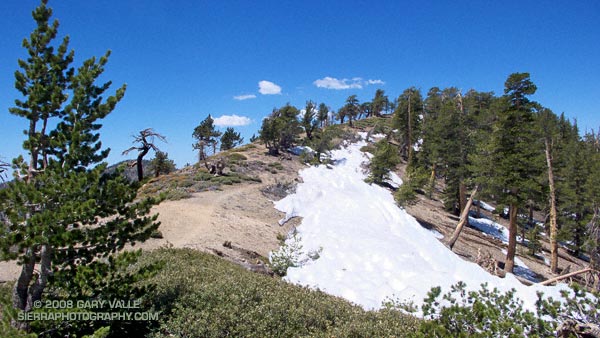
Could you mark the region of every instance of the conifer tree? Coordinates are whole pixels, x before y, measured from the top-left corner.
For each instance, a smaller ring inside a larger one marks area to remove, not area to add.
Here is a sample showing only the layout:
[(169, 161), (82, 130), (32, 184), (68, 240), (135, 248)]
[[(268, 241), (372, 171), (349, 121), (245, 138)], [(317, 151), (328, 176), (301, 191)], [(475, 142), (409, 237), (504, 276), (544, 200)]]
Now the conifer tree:
[(321, 103), (318, 107), (317, 118), (320, 124), (321, 129), (322, 128), (326, 126), (328, 121), (329, 109), (325, 103)]
[(427, 97), (424, 102), (424, 115), (422, 131), (423, 143), (418, 157), (419, 161), (419, 166), (430, 171), (430, 176), (427, 189), (429, 198), (431, 198), (435, 186), (435, 182), (438, 172), (438, 167), (441, 163), (441, 146), (444, 141), (441, 136), (441, 129), (445, 127), (438, 122), (438, 116), (440, 112), (442, 103), (442, 95), (441, 91), (438, 87), (434, 87), (429, 90)]
[(168, 158), (168, 153), (160, 151), (156, 151), (155, 156), (150, 162), (150, 167), (154, 172), (154, 177), (158, 177), (162, 174), (168, 174), (174, 171), (176, 168), (174, 161)]
[(292, 106), (289, 103), (278, 109), (274, 109), (270, 116), (264, 119), (260, 131), (260, 138), (268, 149), (270, 154), (275, 155), (279, 154), (279, 150), (287, 149), (298, 143), (298, 136), (302, 130), (301, 126), (297, 118), (299, 111), (296, 107)]
[(571, 140), (564, 147), (564, 166), (560, 172), (560, 179), (557, 183), (558, 199), (557, 204), (562, 237), (571, 243), (570, 247), (577, 257), (582, 251), (586, 237), (586, 226), (593, 213), (590, 196), (587, 196), (586, 191), (588, 178), (592, 175), (591, 169), (593, 165), (590, 161), (591, 157), (585, 142), (578, 137), (578, 127), (574, 125), (572, 130), (567, 132), (573, 135), (567, 137)]
[(344, 107), (343, 108), (344, 114), (349, 120), (349, 126), (353, 128), (353, 120), (355, 120), (360, 112), (360, 107), (359, 102), (356, 95), (351, 95), (346, 99), (346, 103)]
[(402, 157), (406, 159), (411, 166), (414, 160), (413, 155), (414, 151), (413, 146), (418, 140), (419, 136), (421, 118), (423, 111), (423, 100), (420, 91), (412, 86), (411, 88), (407, 89), (398, 97), (396, 107), (393, 118), (393, 127), (399, 131), (400, 136), (401, 148), (400, 150)]
[(363, 117), (367, 118), (371, 116), (372, 116), (372, 103), (370, 102), (363, 102), (363, 103), (359, 105), (359, 114), (358, 119), (362, 119)]
[(377, 89), (371, 105), (372, 114), (377, 117), (380, 117), (382, 112), (386, 109), (389, 104), (389, 101), (387, 96), (385, 95), (384, 90), (381, 89)]
[[(590, 257), (590, 266), (597, 271), (600, 269), (600, 133), (588, 132), (584, 137), (587, 150), (588, 158), (590, 165), (590, 173), (586, 181), (586, 196), (590, 206), (589, 210), (591, 214), (587, 223), (587, 238), (585, 246), (589, 253)], [(596, 290), (600, 290), (600, 275), (595, 274), (594, 286)]]
[(313, 132), (317, 127), (318, 122), (315, 118), (316, 114), (316, 105), (310, 100), (306, 102), (305, 112), (302, 117), (301, 123), (304, 130), (306, 134), (307, 140), (312, 140), (312, 136)]
[[(0, 190), (0, 209), (6, 216), (0, 231), (0, 247), (2, 259), (17, 259), (22, 269), (13, 289), (13, 308), (23, 311), (31, 311), (35, 301), (40, 300), (49, 288), (66, 288), (62, 291), (74, 297), (81, 296), (81, 286), (73, 282), (84, 268), (98, 281), (104, 278), (99, 272), (115, 262), (109, 257), (127, 245), (146, 240), (158, 226), (155, 216), (148, 216), (153, 200), (135, 201), (137, 189), (117, 173), (107, 175), (105, 161), (110, 149), (102, 149), (100, 137), (101, 120), (114, 110), (117, 103), (123, 98), (125, 86), (120, 87), (114, 95), (104, 96), (111, 83), (95, 84), (108, 60), (109, 52), (97, 60), (93, 58), (86, 60), (76, 71), (71, 67), (74, 51), (68, 52), (68, 37), (56, 48), (51, 44), (57, 33), (58, 21), (50, 22), (52, 11), (44, 0), (33, 12), (37, 27), (23, 45), (28, 50), (28, 59), (19, 61), (20, 70), (15, 73), (16, 87), (22, 95), (10, 112), (27, 120), (28, 128), (23, 146), (28, 156), (27, 160), (22, 156), (12, 161), (18, 169), (19, 178), (9, 183), (5, 189)], [(26, 328), (28, 324), (14, 322), (15, 327)], [(102, 297), (102, 290), (98, 290), (93, 296)]]
[(505, 265), (505, 271), (512, 273), (514, 266), (514, 258), (516, 251), (517, 221), (518, 209), (524, 206), (529, 197), (532, 190), (539, 189), (537, 179), (541, 172), (541, 168), (537, 167), (534, 159), (541, 154), (532, 145), (536, 143), (536, 136), (532, 133), (535, 129), (533, 110), (533, 103), (526, 97), (535, 93), (536, 87), (531, 81), (528, 73), (515, 73), (510, 75), (505, 83), (505, 87), (503, 99), (505, 108), (500, 111), (491, 137), (489, 157), (487, 161), (493, 164), (488, 167), (491, 177), (489, 185), (500, 203), (509, 205), (509, 240)]
[(221, 142), (220, 151), (225, 151), (234, 148), (242, 143), (243, 143), (243, 136), (242, 138), (239, 132), (235, 132), (234, 128), (230, 127), (228, 127), (221, 137), (220, 144)]
[(370, 162), (369, 166), (370, 172), (367, 181), (380, 185), (382, 185), (386, 179), (389, 179), (389, 172), (401, 162), (396, 148), (390, 144), (388, 139), (382, 139), (375, 144), (376, 150), (374, 155)]
[(218, 137), (221, 136), (221, 132), (215, 130), (214, 121), (209, 113), (207, 118), (202, 121), (194, 130), (192, 135), (197, 141), (193, 144), (193, 148), (199, 151), (199, 161), (203, 161), (208, 157), (208, 153), (207, 149), (210, 149), (212, 146), (213, 154), (216, 153), (216, 147), (218, 143)]

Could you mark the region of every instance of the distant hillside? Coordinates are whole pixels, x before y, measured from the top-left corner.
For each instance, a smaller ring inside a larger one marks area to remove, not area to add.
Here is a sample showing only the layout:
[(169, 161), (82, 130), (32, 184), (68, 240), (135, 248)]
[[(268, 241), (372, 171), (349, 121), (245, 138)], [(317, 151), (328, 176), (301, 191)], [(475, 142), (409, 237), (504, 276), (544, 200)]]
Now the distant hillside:
[[(125, 160), (109, 166), (107, 167), (106, 172), (113, 173), (119, 166), (124, 165), (125, 169), (124, 174), (127, 179), (133, 182), (138, 180), (137, 173), (137, 168), (135, 165), (133, 166), (129, 165), (136, 160), (130, 159), (129, 160)], [(149, 169), (150, 167), (150, 160), (142, 160), (142, 164), (144, 171), (144, 176), (147, 177), (152, 174)]]

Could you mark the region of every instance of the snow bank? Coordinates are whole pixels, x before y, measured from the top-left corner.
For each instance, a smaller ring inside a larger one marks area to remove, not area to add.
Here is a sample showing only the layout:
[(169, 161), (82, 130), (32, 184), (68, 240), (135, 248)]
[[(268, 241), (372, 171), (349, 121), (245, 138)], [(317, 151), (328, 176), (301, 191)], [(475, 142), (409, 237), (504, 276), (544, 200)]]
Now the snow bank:
[(304, 252), (322, 249), (319, 259), (298, 267), (288, 269), (286, 281), (317, 288), (331, 294), (343, 297), (368, 309), (380, 308), (383, 301), (389, 297), (414, 301), (416, 305), (421, 305), (431, 287), (441, 286), (444, 292), (449, 291), (449, 286), (463, 280), (470, 289), (477, 289), (486, 281), (491, 288), (496, 287), (501, 290), (515, 289), (527, 308), (534, 309), (536, 291), (540, 290), (558, 299), (560, 287), (523, 286), (511, 274), (503, 279), (490, 275), (476, 264), (464, 261), (451, 252), (435, 238), (435, 234), (425, 229), (411, 216), (397, 206), (390, 192), (382, 187), (365, 183), (366, 174), (360, 164), (368, 159), (359, 149), (367, 143), (362, 141), (332, 152), (332, 158), (336, 164), (331, 170), (323, 166), (307, 168), (299, 172), (303, 182), (298, 185), (296, 192), (275, 203), (275, 207), (289, 216), (300, 216), (304, 219), (297, 229)]
[(508, 244), (509, 232), (507, 228), (489, 219), (485, 218), (476, 218), (469, 216), (469, 225), (477, 229), (485, 234), (498, 239)]

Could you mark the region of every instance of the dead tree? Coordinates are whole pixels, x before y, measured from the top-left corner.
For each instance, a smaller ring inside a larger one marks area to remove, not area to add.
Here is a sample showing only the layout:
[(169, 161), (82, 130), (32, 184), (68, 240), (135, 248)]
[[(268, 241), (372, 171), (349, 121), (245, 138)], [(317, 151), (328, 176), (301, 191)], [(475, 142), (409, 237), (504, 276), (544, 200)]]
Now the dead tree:
[(139, 145), (130, 147), (121, 154), (125, 155), (134, 150), (138, 150), (138, 155), (136, 160), (134, 163), (137, 167), (138, 180), (141, 182), (143, 179), (143, 158), (150, 150), (159, 151), (159, 149), (154, 143), (155, 137), (164, 142), (167, 142), (165, 137), (155, 132), (152, 128), (148, 128), (140, 131), (138, 135), (131, 135), (134, 139), (133, 143), (139, 143)]
[(452, 250), (455, 244), (458, 239), (464, 225), (468, 223), (468, 217), (470, 208), (474, 200), (476, 194), (479, 189), (479, 184), (473, 190), (469, 199), (461, 213), (459, 222), (455, 230), (450, 238), (447, 242), (447, 246)]
[(6, 172), (8, 171), (9, 166), (7, 163), (0, 161), (0, 181), (5, 181), (6, 176)]

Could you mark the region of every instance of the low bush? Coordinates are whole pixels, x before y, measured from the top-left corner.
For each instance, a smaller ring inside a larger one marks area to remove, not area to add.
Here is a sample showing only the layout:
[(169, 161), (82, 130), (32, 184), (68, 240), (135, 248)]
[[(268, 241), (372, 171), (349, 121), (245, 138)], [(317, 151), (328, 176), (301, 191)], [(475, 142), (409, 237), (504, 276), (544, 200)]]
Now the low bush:
[[(523, 308), (523, 302), (517, 298), (515, 288), (503, 294), (495, 288), (491, 290), (483, 283), (478, 291), (466, 291), (466, 283), (460, 282), (452, 286), (450, 291), (442, 296), (440, 287), (433, 287), (421, 308), (424, 319), (413, 337), (555, 337), (560, 324), (566, 320), (574, 318), (578, 321), (585, 323), (597, 323), (600, 318), (600, 301), (595, 297), (591, 297), (577, 285), (573, 286), (572, 292), (562, 291), (563, 302), (549, 298), (544, 298), (542, 293), (538, 293), (535, 312)], [(390, 300), (384, 304), (386, 308), (414, 312), (418, 310), (414, 305), (395, 300)]]
[(279, 162), (272, 162), (268, 164), (268, 167), (273, 168), (279, 170), (284, 170), (284, 169), (283, 165)]
[(237, 152), (233, 152), (233, 153), (227, 155), (228, 159), (231, 161), (243, 161), (247, 160), (247, 158), (246, 156), (242, 154)]
[(357, 337), (404, 337), (417, 329), (419, 320), (394, 309), (386, 309), (374, 312), (367, 311), (342, 299), (309, 289), (289, 284), (279, 279), (253, 273), (217, 257), (189, 249), (171, 249), (163, 248), (146, 254), (143, 259), (145, 264), (161, 262), (163, 269), (147, 282), (156, 286), (146, 299), (153, 300), (152, 310), (161, 311), (158, 327), (154, 328), (151, 337)]

